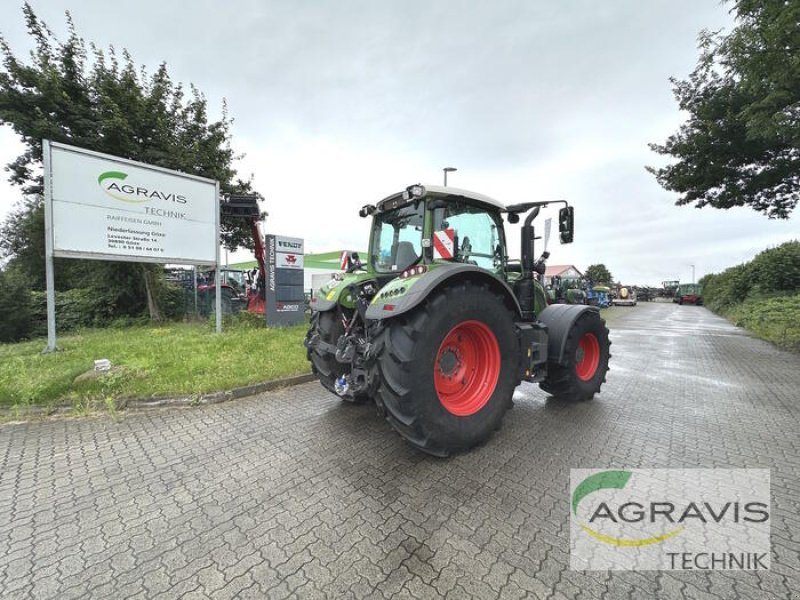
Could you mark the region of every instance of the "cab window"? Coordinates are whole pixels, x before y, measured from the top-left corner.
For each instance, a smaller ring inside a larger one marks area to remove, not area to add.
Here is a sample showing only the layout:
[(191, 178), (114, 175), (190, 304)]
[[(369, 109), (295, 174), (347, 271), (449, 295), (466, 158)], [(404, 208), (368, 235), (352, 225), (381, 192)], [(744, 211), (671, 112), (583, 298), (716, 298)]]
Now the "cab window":
[(497, 221), (495, 216), (478, 207), (463, 203), (450, 203), (447, 207), (436, 209), (434, 216), (434, 231), (453, 230), (454, 236), (453, 261), (476, 265), (484, 269), (495, 270), (503, 267), (503, 251), (502, 227)]

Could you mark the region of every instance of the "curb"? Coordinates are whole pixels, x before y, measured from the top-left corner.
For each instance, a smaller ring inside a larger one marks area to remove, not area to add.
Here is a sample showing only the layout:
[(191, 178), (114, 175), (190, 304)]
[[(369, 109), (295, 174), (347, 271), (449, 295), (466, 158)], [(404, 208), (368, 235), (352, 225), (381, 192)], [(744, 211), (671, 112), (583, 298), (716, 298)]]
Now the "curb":
[[(114, 409), (123, 410), (143, 410), (159, 408), (208, 405), (216, 404), (262, 393), (315, 381), (317, 377), (311, 373), (279, 379), (222, 391), (213, 392), (197, 395), (171, 396), (161, 396), (138, 398), (121, 398), (115, 401)], [(21, 419), (38, 416), (68, 415), (74, 411), (74, 405), (61, 405), (49, 406), (29, 406), (13, 408), (0, 408), (0, 416)]]

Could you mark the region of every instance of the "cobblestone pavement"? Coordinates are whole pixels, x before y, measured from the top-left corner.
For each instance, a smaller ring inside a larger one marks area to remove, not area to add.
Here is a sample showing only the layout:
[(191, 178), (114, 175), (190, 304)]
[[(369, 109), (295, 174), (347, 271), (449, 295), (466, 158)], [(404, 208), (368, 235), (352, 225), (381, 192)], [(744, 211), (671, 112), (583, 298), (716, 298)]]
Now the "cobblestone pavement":
[[(503, 429), (482, 448), (446, 461), (415, 452), (388, 429), (370, 407), (344, 405), (314, 383), (222, 405), (125, 414), (119, 423), (107, 417), (56, 420), (3, 426), (0, 430), (0, 597), (5, 598), (156, 598), (365, 597), (698, 598), (800, 598), (800, 359), (746, 335), (701, 307), (642, 303), (613, 324), (613, 367), (602, 394), (590, 403), (572, 404), (550, 400), (534, 386), (521, 386)], [(568, 488), (570, 467), (756, 467), (772, 469), (772, 570), (768, 572), (578, 572), (569, 570)]]

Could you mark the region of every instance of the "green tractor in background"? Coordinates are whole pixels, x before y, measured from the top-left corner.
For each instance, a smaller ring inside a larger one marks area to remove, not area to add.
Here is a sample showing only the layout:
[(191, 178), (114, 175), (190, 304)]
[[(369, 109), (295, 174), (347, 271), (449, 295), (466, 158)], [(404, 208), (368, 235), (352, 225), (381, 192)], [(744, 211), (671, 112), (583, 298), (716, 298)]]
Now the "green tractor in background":
[[(573, 241), (573, 210), (565, 201), (525, 203), (507, 206), (484, 195), (448, 187), (415, 185), (360, 210), (360, 216), (373, 218), (368, 257), (364, 263), (356, 254), (348, 258), (346, 272), (321, 288), (312, 302), (311, 324), (305, 342), (313, 370), (324, 387), (349, 402), (373, 401), (392, 427), (414, 446), (430, 454), (445, 456), (481, 444), (499, 427), (506, 411), (511, 407), (513, 390), (523, 381), (539, 383), (541, 389), (561, 399), (588, 400), (601, 390), (608, 368), (610, 341), (605, 323), (596, 307), (564, 304), (549, 306), (540, 280), (549, 252), (535, 259), (533, 221), (545, 205), (560, 203), (559, 228), (561, 243)], [(516, 224), (525, 212), (520, 260), (509, 259), (502, 218)]]
[(583, 279), (579, 277), (565, 277), (553, 276), (552, 285), (546, 289), (549, 304), (587, 304), (587, 294), (584, 289), (585, 283)]

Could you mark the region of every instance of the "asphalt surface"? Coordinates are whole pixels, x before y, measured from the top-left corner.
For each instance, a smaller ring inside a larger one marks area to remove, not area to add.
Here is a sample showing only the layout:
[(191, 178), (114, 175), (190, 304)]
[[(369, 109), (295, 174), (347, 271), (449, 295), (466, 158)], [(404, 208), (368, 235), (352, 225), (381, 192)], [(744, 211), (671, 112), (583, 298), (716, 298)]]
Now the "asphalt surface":
[[(30, 598), (434, 597), (627, 598), (799, 598), (800, 589), (800, 358), (754, 339), (702, 308), (669, 304), (641, 304), (613, 323), (612, 369), (602, 393), (591, 403), (571, 404), (550, 400), (535, 386), (522, 385), (503, 427), (485, 446), (448, 460), (430, 458), (408, 447), (368, 406), (349, 406), (311, 383), (222, 405), (124, 414), (119, 423), (106, 416), (3, 425), (0, 437), (0, 598)], [(569, 570), (569, 469), (598, 467), (711, 467), (772, 469), (772, 570), (759, 572), (582, 572)]]

